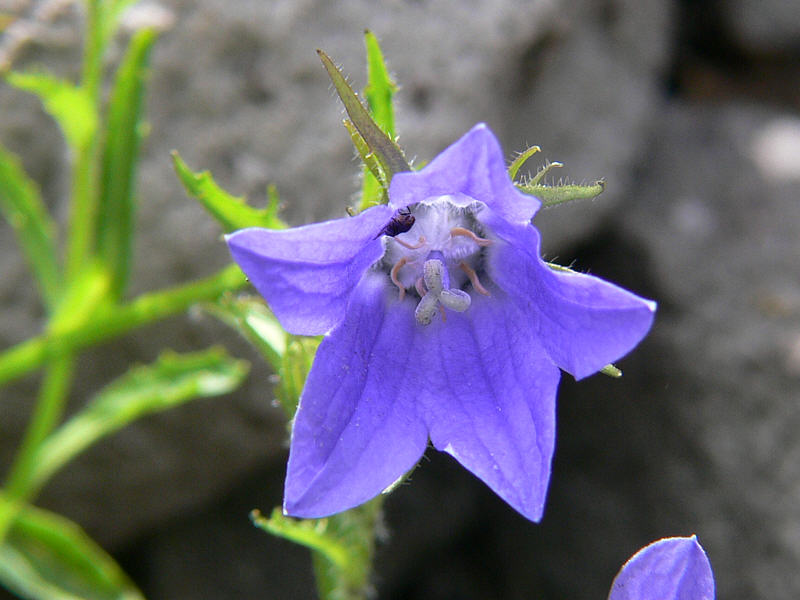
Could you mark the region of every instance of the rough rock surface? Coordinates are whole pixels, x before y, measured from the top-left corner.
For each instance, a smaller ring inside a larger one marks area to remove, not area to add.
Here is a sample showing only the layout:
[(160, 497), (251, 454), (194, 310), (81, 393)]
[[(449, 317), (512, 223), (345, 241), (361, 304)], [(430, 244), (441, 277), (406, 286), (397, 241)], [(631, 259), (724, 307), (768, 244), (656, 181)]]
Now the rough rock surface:
[[(171, 171), (168, 152), (175, 147), (192, 168), (209, 168), (223, 187), (261, 203), (267, 182), (278, 184), (288, 221), (297, 224), (340, 215), (355, 190), (357, 168), (337, 103), (313, 49), (321, 46), (363, 86), (363, 28), (375, 30), (402, 89), (398, 98), (400, 143), (420, 161), (427, 160), (480, 119), (497, 131), (508, 153), (538, 143), (547, 158), (567, 163), (564, 175), (576, 180), (608, 179), (603, 199), (549, 211), (539, 217), (547, 252), (660, 301), (659, 319), (650, 338), (622, 365), (626, 377), (561, 383), (557, 457), (545, 519), (538, 527), (523, 520), (445, 456), (432, 456), (386, 504), (390, 537), (379, 555), (377, 586), (380, 598), (603, 598), (619, 566), (640, 547), (661, 536), (696, 533), (710, 554), (721, 598), (795, 599), (800, 585), (794, 575), (800, 557), (796, 404), (800, 363), (797, 178), (792, 175), (792, 133), (799, 106), (772, 108), (761, 81), (757, 104), (731, 103), (723, 88), (695, 90), (698, 80), (668, 70), (691, 62), (681, 13), (667, 0), (435, 2), (169, 0), (176, 24), (157, 44), (147, 105), (150, 124), (139, 185), (139, 232), (132, 294), (206, 275), (229, 261), (215, 225), (184, 193)], [(84, 355), (73, 406), (135, 361), (151, 362), (163, 346), (189, 351), (220, 342), (254, 362), (248, 385), (228, 398), (202, 401), (136, 425), (104, 442), (56, 477), (41, 503), (71, 516), (116, 552), (150, 598), (313, 597), (308, 560), (295, 548), (249, 527), (246, 510), (279, 504), (286, 435), (280, 413), (272, 407), (267, 368), (233, 334), (206, 318), (176, 318)], [(63, 153), (55, 130), (31, 99), (2, 87), (0, 140), (21, 155), (58, 215), (65, 217)], [(5, 223), (0, 224), (0, 346), (18, 342), (41, 327), (41, 310)], [(8, 462), (37, 380), (31, 377), (3, 391), (0, 461)], [(66, 76), (76, 68), (77, 41), (68, 37), (34, 46), (19, 58), (24, 66), (42, 62)], [(720, 3), (701, 3), (717, 23), (729, 23)], [(777, 173), (769, 170), (780, 152), (789, 166)]]

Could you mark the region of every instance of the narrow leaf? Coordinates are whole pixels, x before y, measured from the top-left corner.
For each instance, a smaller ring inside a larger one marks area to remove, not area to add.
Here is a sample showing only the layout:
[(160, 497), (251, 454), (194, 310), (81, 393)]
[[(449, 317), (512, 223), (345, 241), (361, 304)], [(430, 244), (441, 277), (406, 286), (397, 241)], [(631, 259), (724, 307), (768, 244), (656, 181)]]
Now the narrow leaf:
[(210, 172), (206, 171), (195, 173), (186, 165), (177, 152), (173, 151), (172, 155), (174, 169), (189, 195), (197, 199), (218, 222), (226, 233), (236, 230), (249, 227), (260, 227), (272, 229), (283, 229), (288, 226), (277, 216), (279, 204), (277, 194), (273, 186), (268, 193), (268, 206), (264, 209), (257, 209), (249, 206), (243, 198), (231, 195), (216, 184)]
[(15, 231), (22, 249), (33, 272), (46, 306), (52, 310), (55, 305), (60, 291), (61, 279), (57, 262), (56, 226), (44, 206), (37, 186), (24, 172), (17, 158), (0, 145), (0, 211)]
[(50, 114), (59, 125), (70, 148), (77, 153), (89, 146), (97, 128), (98, 118), (92, 99), (85, 89), (46, 73), (29, 73), (9, 72), (6, 77), (7, 82), (17, 88), (34, 94), (39, 97), (45, 110)]
[(531, 146), (523, 152), (519, 154), (511, 164), (508, 169), (510, 179), (514, 180), (519, 170), (530, 157), (542, 149), (538, 146)]
[(399, 146), (378, 126), (364, 107), (358, 97), (341, 72), (333, 63), (329, 56), (320, 49), (318, 53), (351, 120), (371, 151), (375, 154), (381, 165), (388, 181), (391, 181), (392, 176), (397, 172), (410, 171), (411, 168)]
[(251, 296), (242, 296), (224, 295), (215, 302), (203, 304), (203, 308), (212, 315), (238, 331), (260, 352), (276, 372), (280, 370), (283, 363), (283, 356), (286, 351), (289, 335), (281, 327), (277, 320), (262, 300)]
[(28, 506), (16, 512), (15, 518), (4, 540), (0, 545), (0, 582), (19, 597), (40, 600), (143, 600), (143, 596), (113, 559), (101, 548), (74, 522), (50, 512)]
[[(395, 139), (394, 116), (392, 98), (397, 89), (395, 82), (391, 80), (377, 39), (371, 31), (365, 31), (365, 40), (367, 59), (367, 85), (364, 90), (370, 115), (378, 126), (391, 139)], [(361, 210), (386, 201), (388, 190), (388, 184), (385, 174), (380, 170), (378, 160), (371, 152), (351, 122), (348, 130), (355, 145), (365, 164), (363, 175), (361, 201), (360, 206)], [(359, 142), (364, 146), (359, 148)]]
[(156, 32), (149, 30), (141, 30), (132, 37), (124, 58), (117, 72), (112, 92), (104, 138), (96, 235), (98, 256), (107, 264), (112, 275), (111, 296), (118, 299), (122, 296), (130, 274), (134, 220), (134, 191), (141, 134), (140, 127), (147, 65), (151, 49), (156, 39)]
[(383, 57), (382, 52), (376, 37), (371, 31), (365, 31), (365, 37), (368, 71), (368, 83), (364, 90), (370, 113), (375, 122), (389, 138), (394, 139), (395, 134), (394, 123), (394, 115), (392, 99), (397, 90), (395, 82), (391, 79)]
[(57, 470), (93, 443), (143, 416), (164, 411), (196, 398), (214, 396), (230, 392), (241, 383), (248, 369), (244, 361), (232, 359), (221, 349), (216, 349), (189, 354), (164, 353), (154, 364), (134, 368), (101, 391), (87, 406), (47, 438), (40, 448), (31, 478), (39, 487)]

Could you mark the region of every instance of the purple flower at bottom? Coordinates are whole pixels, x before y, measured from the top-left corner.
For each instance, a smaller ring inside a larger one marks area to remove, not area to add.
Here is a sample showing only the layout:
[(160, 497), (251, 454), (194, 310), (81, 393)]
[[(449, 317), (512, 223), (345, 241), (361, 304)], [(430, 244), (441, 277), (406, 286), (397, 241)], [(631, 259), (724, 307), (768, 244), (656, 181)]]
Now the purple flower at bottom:
[(325, 335), (303, 391), (293, 426), (283, 511), (298, 517), (322, 517), (359, 505), (389, 487), (417, 463), (430, 440), (434, 447), (450, 454), (528, 519), (541, 519), (555, 442), (555, 397), (561, 368), (580, 380), (629, 352), (650, 329), (656, 304), (597, 278), (551, 268), (539, 256), (540, 238), (530, 221), (540, 206), (539, 200), (518, 191), (508, 176), (500, 146), (488, 127), (480, 123), (420, 171), (394, 174), (389, 191), (389, 204), (372, 207), (355, 216), (281, 231), (252, 228), (235, 232), (227, 238), (231, 253), (289, 333), (304, 335)]
[(641, 550), (628, 560), (614, 580), (608, 600), (713, 600), (715, 596), (715, 585), (710, 564), (704, 550), (697, 541), (696, 536), (663, 539), (650, 544)]

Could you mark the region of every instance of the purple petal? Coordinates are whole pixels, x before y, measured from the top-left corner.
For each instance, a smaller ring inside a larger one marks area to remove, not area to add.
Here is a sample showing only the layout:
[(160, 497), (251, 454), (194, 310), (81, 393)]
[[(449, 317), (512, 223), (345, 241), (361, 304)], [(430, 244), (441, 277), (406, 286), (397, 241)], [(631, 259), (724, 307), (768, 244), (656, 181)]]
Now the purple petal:
[(637, 345), (650, 329), (654, 317), (655, 303), (598, 278), (578, 273), (556, 271), (546, 265), (539, 256), (540, 237), (533, 225), (519, 225), (508, 223), (487, 209), (478, 217), (500, 238), (488, 254), (488, 270), (493, 281), (510, 295), (536, 323), (539, 338), (547, 352), (557, 365), (578, 379), (584, 378), (625, 355)]
[(265, 298), (283, 327), (292, 334), (317, 335), (327, 332), (343, 319), (348, 297), (366, 269), (381, 257), (383, 250), (380, 240), (373, 238), (390, 219), (392, 211), (386, 206), (375, 206), (356, 216), (329, 221), (286, 230), (274, 230), (251, 228), (237, 231), (226, 238), (233, 257), (259, 292)]
[(462, 194), (469, 197), (466, 202), (477, 200), (484, 203), (507, 220), (513, 222), (526, 222), (530, 220), (542, 204), (536, 198), (518, 191), (509, 178), (501, 148), (495, 136), (487, 126), (481, 123), (472, 128), (468, 133), (446, 149), (420, 171), (399, 173), (392, 178), (389, 192), (390, 206), (399, 209), (428, 198), (446, 195), (456, 196)]
[[(427, 431), (415, 405), (415, 391), (410, 389), (406, 377), (416, 366), (415, 359), (409, 352), (414, 332), (413, 302), (407, 298), (404, 304), (397, 301), (396, 289), (388, 290), (385, 275), (368, 274), (353, 292), (344, 321), (324, 339), (319, 348), (303, 392), (293, 428), (285, 491), (284, 509), (287, 514), (309, 518), (322, 517), (354, 507), (374, 497), (413, 467), (422, 455), (427, 444)], [(387, 304), (395, 309), (387, 311)]]
[(614, 580), (608, 600), (713, 600), (715, 596), (715, 586), (710, 563), (703, 549), (697, 541), (696, 535), (688, 538), (680, 537), (663, 539), (653, 543), (642, 549), (627, 562)]
[(549, 479), (555, 438), (555, 398), (560, 372), (537, 342), (537, 334), (524, 314), (497, 289), (491, 298), (477, 296), (464, 314), (448, 312), (445, 323), (438, 318), (429, 326), (418, 330), (415, 351), (420, 376), (419, 399), (434, 447), (452, 455), (517, 510), (531, 520), (538, 521), (542, 516)]

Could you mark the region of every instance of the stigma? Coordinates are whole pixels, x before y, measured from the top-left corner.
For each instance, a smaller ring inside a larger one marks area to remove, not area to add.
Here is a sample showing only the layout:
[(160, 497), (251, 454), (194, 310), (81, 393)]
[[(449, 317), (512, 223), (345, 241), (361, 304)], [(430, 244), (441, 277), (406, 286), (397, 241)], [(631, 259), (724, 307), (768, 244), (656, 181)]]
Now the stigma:
[(408, 294), (419, 298), (414, 319), (421, 325), (429, 325), (438, 314), (446, 321), (446, 309), (460, 313), (468, 310), (472, 300), (469, 292), (491, 295), (479, 278), (483, 272), (484, 254), (494, 241), (486, 238), (475, 216), (484, 206), (480, 203), (464, 204), (452, 202), (450, 196), (441, 196), (425, 200), (402, 211), (401, 215), (405, 222), (410, 222), (411, 226), (395, 234), (394, 220), (380, 232), (384, 237), (385, 253), (379, 264), (387, 273), (391, 282), (398, 290), (398, 297), (402, 302)]

